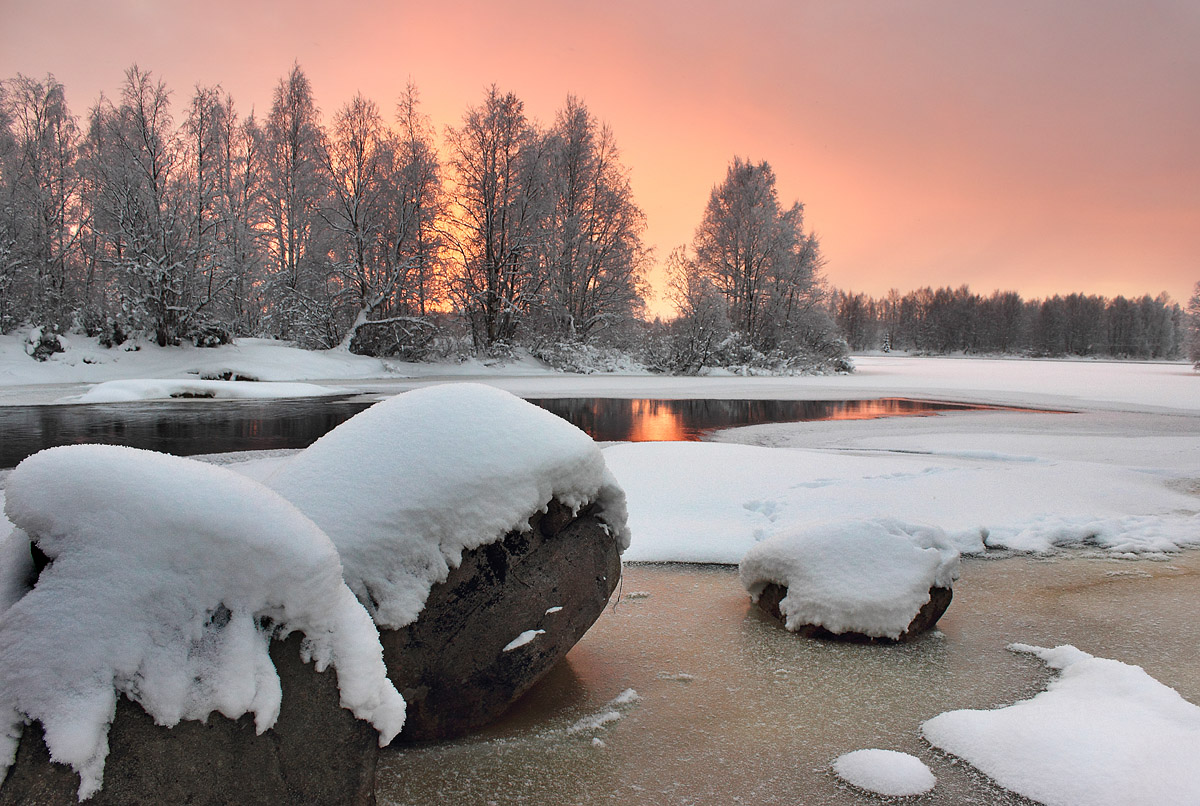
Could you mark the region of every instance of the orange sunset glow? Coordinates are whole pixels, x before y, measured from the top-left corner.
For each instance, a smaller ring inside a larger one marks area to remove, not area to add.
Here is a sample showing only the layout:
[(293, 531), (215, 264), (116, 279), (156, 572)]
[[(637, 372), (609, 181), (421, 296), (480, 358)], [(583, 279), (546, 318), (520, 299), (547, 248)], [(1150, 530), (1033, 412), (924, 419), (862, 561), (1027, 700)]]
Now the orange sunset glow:
[[(0, 78), (51, 73), (66, 86), (69, 105), (82, 118), (101, 93), (116, 94), (126, 68), (135, 63), (166, 81), (179, 108), (197, 84), (222, 84), (243, 114), (267, 112), (274, 86), (295, 61), (303, 67), (327, 116), (360, 91), (388, 110), (411, 78), (437, 128), (454, 125), (492, 82), (522, 98), (530, 115), (546, 123), (572, 92), (614, 130), (660, 265), (672, 248), (690, 240), (711, 190), (734, 155), (771, 162), (783, 201), (803, 201), (807, 225), (820, 236), (829, 284), (882, 297), (889, 289), (968, 284), (979, 293), (1014, 289), (1028, 298), (1071, 292), (1131, 296), (1164, 291), (1185, 303), (1200, 271), (1200, 5), (1188, 1), (1136, 3), (1108, 0), (961, 3), (948, 0), (692, 2), (539, 0), (525, 3), (261, 2), (167, 3), (156, 0), (2, 0)], [(661, 271), (655, 269), (653, 311), (667, 313)]]

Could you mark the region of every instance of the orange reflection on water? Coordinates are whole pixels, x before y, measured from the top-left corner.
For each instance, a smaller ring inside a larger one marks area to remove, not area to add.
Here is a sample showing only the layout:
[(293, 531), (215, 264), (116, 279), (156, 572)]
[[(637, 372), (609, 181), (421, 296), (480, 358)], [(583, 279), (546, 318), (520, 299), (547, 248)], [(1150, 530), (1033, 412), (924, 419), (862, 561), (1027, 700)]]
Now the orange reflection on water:
[(912, 400), (900, 398), (835, 402), (826, 403), (830, 410), (825, 416), (818, 418), (825, 420), (861, 420), (900, 416), (931, 416), (938, 413)]
[(682, 416), (667, 402), (659, 400), (638, 399), (631, 401), (632, 421), (629, 440), (637, 442), (646, 441), (685, 441), (695, 438), (685, 426)]

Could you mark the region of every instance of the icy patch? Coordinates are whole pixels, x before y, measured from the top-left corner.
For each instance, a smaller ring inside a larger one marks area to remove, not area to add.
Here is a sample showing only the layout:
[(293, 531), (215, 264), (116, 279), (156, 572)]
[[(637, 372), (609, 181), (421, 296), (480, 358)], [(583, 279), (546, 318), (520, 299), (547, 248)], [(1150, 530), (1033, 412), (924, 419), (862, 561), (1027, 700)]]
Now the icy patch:
[(52, 758), (77, 770), (83, 799), (100, 788), (108, 748), (107, 733), (120, 694), (140, 704), (160, 725), (171, 726), (183, 719), (204, 720), (214, 710), (232, 719), (251, 712), (260, 733), (275, 725), (283, 695), (267, 649), (271, 639), (295, 630), (304, 633), (304, 654), (317, 668), (336, 667), (342, 706), (375, 725), (386, 745), (404, 723), (404, 702), (387, 678), (377, 633), (368, 615), (343, 582), (336, 549), (322, 531), (277, 494), (231, 471), (196, 461), (128, 448), (97, 445), (54, 448), (25, 459), (6, 480), (6, 515), (16, 527), (8, 543), (33, 541), (52, 561), (29, 591), (0, 617), (0, 713), (7, 720), (0, 743), (0, 777), (11, 762), (25, 719), (41, 721)]
[(1043, 692), (1028, 700), (993, 710), (961, 710), (943, 713), (921, 725), (924, 737), (934, 745), (969, 762), (1005, 788), (1033, 800), (1064, 806), (1122, 806), (1126, 804), (1168, 804), (1200, 803), (1200, 767), (1195, 763), (1200, 742), (1200, 708), (1148, 675), (1142, 668), (1092, 656), (1068, 644), (1051, 649), (1015, 644), (1010, 649), (1035, 655), (1061, 674)]
[(889, 519), (831, 523), (778, 535), (751, 548), (740, 564), (741, 582), (754, 600), (772, 583), (787, 587), (787, 595), (779, 605), (788, 630), (814, 624), (835, 633), (855, 632), (875, 637), (898, 638), (930, 598), (930, 587), (950, 588), (959, 574), (960, 556), (940, 529), (912, 525)]
[(152, 379), (148, 380), (115, 380), (97, 384), (81, 395), (59, 399), (58, 403), (108, 403), (189, 398), (219, 399), (224, 400), (269, 399), (331, 396), (348, 394), (351, 390), (300, 383), (259, 382), (228, 380), (205, 380), (193, 379), (167, 380)]
[(545, 633), (544, 629), (531, 629), (523, 632), (505, 646), (502, 651), (507, 652), (511, 651), (531, 643), (537, 636)]
[(936, 783), (936, 778), (928, 767), (916, 757), (902, 752), (878, 749), (864, 749), (845, 754), (834, 761), (833, 768), (838, 776), (855, 787), (884, 796), (895, 797), (917, 796), (929, 792)]
[(528, 518), (554, 498), (573, 509), (592, 503), (622, 550), (629, 543), (624, 493), (608, 472), (600, 450), (590, 437), (564, 420), (510, 394), (488, 386), (464, 383), (433, 386), (408, 392), (379, 403), (351, 418), (285, 463), (265, 482), (293, 503), (327, 533), (339, 550), (347, 583), (381, 627), (399, 628), (417, 619), (432, 585), (446, 579), (450, 569), (459, 565), (464, 551), (499, 540), (510, 531), (528, 529)]

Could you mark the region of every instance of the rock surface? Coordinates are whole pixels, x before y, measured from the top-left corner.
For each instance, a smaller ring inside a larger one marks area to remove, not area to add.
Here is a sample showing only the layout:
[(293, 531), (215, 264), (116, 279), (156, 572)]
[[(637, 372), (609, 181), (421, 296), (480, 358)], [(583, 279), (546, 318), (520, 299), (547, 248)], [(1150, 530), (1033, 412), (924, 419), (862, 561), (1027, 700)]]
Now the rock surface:
[(383, 630), (380, 634), (390, 678), (407, 702), (406, 724), (396, 742), (430, 741), (459, 736), (494, 720), (562, 658), (601, 614), (621, 575), (619, 548), (616, 541), (588, 508), (574, 516), (556, 501), (551, 501), (545, 513), (531, 517), (529, 532), (511, 532), (502, 540), (464, 553), (461, 565), (452, 570), (447, 580), (434, 586), (417, 621), (399, 630)]
[[(295, 632), (285, 640), (273, 642), (270, 653), (280, 678), (283, 694), (280, 716), (273, 728), (257, 736), (251, 714), (234, 721), (215, 713), (204, 723), (184, 720), (171, 728), (157, 726), (141, 706), (121, 697), (109, 734), (110, 751), (106, 761), (103, 788), (85, 803), (101, 806), (184, 803), (205, 806), (229, 804), (272, 806), (291, 804), (370, 806), (375, 803), (374, 786), (379, 734), (369, 723), (357, 719), (340, 704), (335, 670), (318, 673), (300, 659), (301, 635)], [(53, 806), (77, 804), (78, 775), (68, 767), (50, 761), (38, 722), (25, 727), (15, 761), (0, 791), (0, 806)]]
[[(911, 641), (934, 626), (949, 606), (953, 595), (952, 589), (934, 586), (930, 590), (930, 599), (918, 612), (906, 629), (898, 638), (877, 637), (855, 632), (834, 633), (818, 625), (806, 624), (793, 631), (799, 635), (812, 638), (822, 638), (865, 643), (891, 643)], [(781, 622), (785, 621), (780, 609), (780, 603), (787, 595), (787, 587), (772, 582), (766, 586), (759, 596), (757, 604), (760, 609)]]

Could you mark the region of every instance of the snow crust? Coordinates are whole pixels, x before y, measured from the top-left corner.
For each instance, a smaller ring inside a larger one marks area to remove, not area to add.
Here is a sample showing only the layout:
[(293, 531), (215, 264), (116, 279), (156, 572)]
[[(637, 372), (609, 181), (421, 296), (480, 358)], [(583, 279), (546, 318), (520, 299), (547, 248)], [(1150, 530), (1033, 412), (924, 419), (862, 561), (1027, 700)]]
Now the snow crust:
[(346, 421), (280, 467), (265, 482), (297, 506), (330, 536), (340, 553), (347, 583), (381, 627), (399, 628), (417, 619), (433, 584), (445, 580), (451, 568), (461, 563), (462, 552), (500, 539), (510, 531), (528, 529), (527, 519), (554, 498), (575, 509), (592, 502), (621, 550), (629, 545), (625, 495), (607, 469), (601, 451), (589, 436), (560, 418), (503, 391), (477, 384), (446, 384), (412, 391), (381, 402)]
[(108, 403), (166, 399), (188, 397), (228, 400), (309, 397), (315, 397), (348, 394), (351, 390), (300, 383), (265, 382), (183, 379), (168, 379), (156, 380), (137, 379), (102, 382), (81, 395), (63, 398), (58, 403)]
[(944, 713), (922, 724), (922, 733), (932, 744), (969, 762), (1003, 787), (1031, 799), (1056, 806), (1143, 806), (1200, 803), (1200, 766), (1196, 764), (1200, 741), (1200, 709), (1138, 667), (1094, 656), (1067, 644), (1051, 649), (1015, 644), (1010, 649), (1035, 655), (1060, 674), (1045, 691), (1028, 700), (994, 710), (961, 710)]
[(183, 719), (205, 720), (213, 710), (233, 719), (250, 712), (260, 733), (276, 723), (282, 698), (279, 679), (267, 651), (270, 638), (301, 631), (305, 657), (319, 670), (335, 666), (342, 705), (378, 728), (382, 745), (392, 740), (404, 723), (405, 703), (387, 678), (377, 632), (368, 615), (343, 582), (336, 549), (320, 529), (276, 493), (229, 470), (187, 459), (113, 445), (55, 447), (28, 458), (7, 478), (5, 509), (15, 528), (4, 549), (34, 541), (52, 560), (31, 590), (0, 614), (0, 714), (5, 726), (0, 743), (0, 780), (12, 760), (25, 719), (41, 721), (51, 757), (81, 774), (80, 797), (87, 798), (101, 786), (107, 747), (107, 734), (119, 694), (137, 702), (161, 725), (171, 726)]
[(936, 783), (936, 778), (928, 767), (916, 757), (906, 753), (880, 749), (863, 749), (844, 754), (834, 761), (833, 768), (836, 774), (845, 781), (859, 788), (888, 797), (903, 797), (920, 795), (929, 792)]
[(959, 574), (960, 556), (940, 529), (912, 525), (890, 519), (841, 521), (780, 534), (753, 546), (740, 563), (740, 580), (755, 601), (769, 583), (785, 586), (788, 592), (779, 607), (789, 631), (811, 623), (835, 633), (855, 632), (874, 637), (898, 638), (930, 598), (930, 587), (950, 588)]

